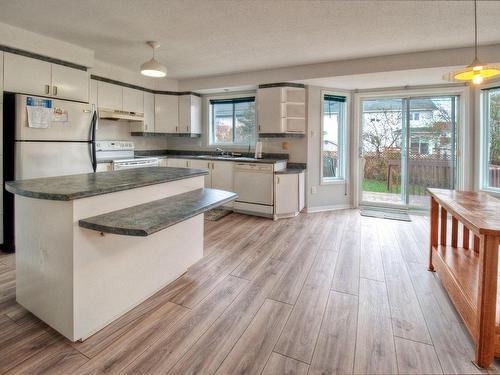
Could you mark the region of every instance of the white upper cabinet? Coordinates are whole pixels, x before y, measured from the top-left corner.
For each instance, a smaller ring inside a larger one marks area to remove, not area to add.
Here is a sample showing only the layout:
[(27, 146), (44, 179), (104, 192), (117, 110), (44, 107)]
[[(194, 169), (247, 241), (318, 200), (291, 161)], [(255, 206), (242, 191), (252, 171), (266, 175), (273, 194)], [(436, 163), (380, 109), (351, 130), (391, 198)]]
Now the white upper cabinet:
[(257, 114), (257, 128), (259, 133), (279, 133), (283, 132), (282, 128), (281, 103), (282, 105), (281, 96), (282, 88), (278, 87), (271, 87), (273, 88), (258, 89), (256, 98)]
[(138, 113), (144, 113), (144, 92), (140, 90), (124, 87), (123, 88), (123, 110), (126, 111)]
[(1, 93), (3, 90), (3, 53), (4, 52), (0, 51), (0, 96), (2, 96), (2, 99), (0, 99), (1, 100), (3, 100), (3, 95), (1, 95)]
[(202, 101), (200, 97), (195, 95), (181, 95), (179, 98), (179, 133), (201, 134), (202, 132), (201, 116), (202, 106)]
[(144, 109), (144, 132), (155, 132), (155, 102), (154, 93), (144, 92), (144, 99), (143, 103)]
[(47, 96), (51, 95), (51, 64), (47, 62), (19, 55), (8, 53), (4, 53), (4, 90), (17, 93)]
[(122, 110), (123, 104), (123, 91), (121, 86), (120, 86), (100, 81), (98, 83), (98, 107), (103, 108), (117, 110)]
[(179, 113), (178, 109), (179, 103), (179, 96), (175, 95), (155, 94), (155, 133), (180, 133), (179, 126)]
[(95, 105), (96, 109), (98, 105), (98, 81), (90, 79), (90, 90), (89, 103)]
[(89, 76), (87, 71), (75, 69), (60, 65), (52, 64), (52, 95), (55, 97), (85, 102), (89, 102)]
[[(144, 120), (141, 122), (131, 122), (131, 132), (150, 133), (155, 133), (155, 109), (154, 94), (149, 92), (141, 92), (142, 102), (142, 108), (144, 115)], [(125, 102), (125, 90), (124, 92), (124, 104)], [(138, 108), (137, 104), (136, 106), (137, 110)]]
[(257, 121), (259, 133), (305, 133), (306, 116), (305, 93), (305, 88), (287, 87), (271, 87), (258, 89), (257, 94)]
[(54, 97), (85, 102), (89, 102), (89, 77), (88, 72), (19, 55), (8, 53), (4, 53), (4, 90), (12, 92)]

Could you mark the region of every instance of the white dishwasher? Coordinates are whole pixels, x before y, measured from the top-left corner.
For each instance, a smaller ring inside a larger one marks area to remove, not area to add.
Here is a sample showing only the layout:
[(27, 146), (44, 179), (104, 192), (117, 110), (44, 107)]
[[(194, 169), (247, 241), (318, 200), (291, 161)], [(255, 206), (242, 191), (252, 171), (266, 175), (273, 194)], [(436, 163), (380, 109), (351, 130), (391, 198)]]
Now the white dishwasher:
[(234, 190), (238, 197), (235, 201), (234, 206), (234, 210), (238, 212), (268, 217), (272, 217), (274, 209), (274, 169), (272, 164), (256, 163), (236, 163), (234, 167)]

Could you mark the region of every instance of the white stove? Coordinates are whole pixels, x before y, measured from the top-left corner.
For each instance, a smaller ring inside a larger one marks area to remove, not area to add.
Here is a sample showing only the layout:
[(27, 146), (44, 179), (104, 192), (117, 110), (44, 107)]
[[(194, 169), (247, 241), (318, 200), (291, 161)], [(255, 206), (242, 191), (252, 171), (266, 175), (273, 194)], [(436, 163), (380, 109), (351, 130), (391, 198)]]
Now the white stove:
[(134, 143), (130, 141), (96, 141), (96, 157), (98, 162), (112, 162), (112, 170), (118, 170), (147, 167), (155, 167), (159, 166), (159, 159), (154, 157), (134, 157)]

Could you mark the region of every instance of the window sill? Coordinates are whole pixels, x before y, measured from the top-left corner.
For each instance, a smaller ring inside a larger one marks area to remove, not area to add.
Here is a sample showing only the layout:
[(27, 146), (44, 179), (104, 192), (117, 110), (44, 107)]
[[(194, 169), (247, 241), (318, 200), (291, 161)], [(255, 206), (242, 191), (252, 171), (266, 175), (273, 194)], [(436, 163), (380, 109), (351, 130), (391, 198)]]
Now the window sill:
[[(248, 150), (248, 144), (232, 144), (225, 143), (221, 144), (210, 144), (206, 147), (210, 148), (214, 148), (212, 149), (219, 148), (237, 149), (240, 150)], [(253, 144), (254, 145), (250, 145), (250, 150), (255, 150), (255, 145)]]
[(489, 194), (494, 197), (499, 198), (500, 198), (500, 189), (484, 188), (479, 191)]
[(346, 184), (346, 180), (344, 179), (333, 179), (331, 180), (321, 180), (320, 185), (342, 185)]

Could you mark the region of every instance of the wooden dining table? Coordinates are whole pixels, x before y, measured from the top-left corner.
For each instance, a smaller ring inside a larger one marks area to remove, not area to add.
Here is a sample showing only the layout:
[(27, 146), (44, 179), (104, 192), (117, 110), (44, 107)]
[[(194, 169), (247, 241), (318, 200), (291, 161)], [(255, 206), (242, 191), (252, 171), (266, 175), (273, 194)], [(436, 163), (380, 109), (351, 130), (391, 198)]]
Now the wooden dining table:
[(430, 226), (429, 271), (436, 272), (475, 343), (475, 364), (482, 368), (489, 368), (495, 356), (500, 357), (500, 310), (497, 306), (498, 253), (500, 242), (500, 200), (482, 192), (471, 192), (429, 188), (431, 202), (430, 215)]

